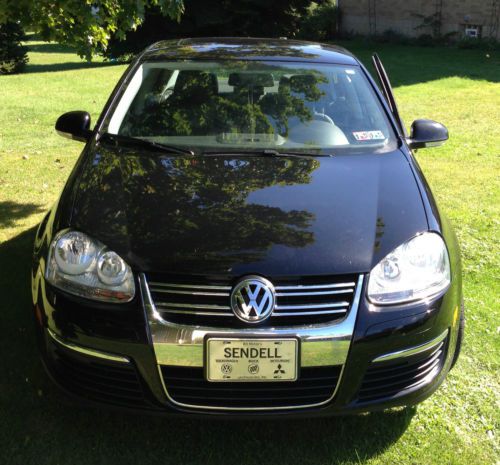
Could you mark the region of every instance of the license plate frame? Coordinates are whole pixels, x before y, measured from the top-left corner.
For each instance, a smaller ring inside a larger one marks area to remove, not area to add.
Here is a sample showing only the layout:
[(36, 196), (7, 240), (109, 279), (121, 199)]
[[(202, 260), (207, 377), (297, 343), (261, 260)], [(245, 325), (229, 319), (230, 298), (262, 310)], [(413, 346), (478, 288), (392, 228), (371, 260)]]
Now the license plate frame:
[[(296, 337), (236, 337), (232, 336), (224, 337), (206, 335), (204, 343), (204, 369), (205, 379), (209, 382), (217, 382), (221, 383), (230, 382), (294, 382), (299, 378), (300, 362), (300, 340)], [(211, 354), (214, 354), (211, 344), (219, 345), (218, 350), (220, 347), (270, 349), (272, 355), (276, 354), (272, 349), (276, 347), (285, 349), (282, 353), (286, 358), (279, 359), (275, 357), (257, 357), (257, 359), (248, 357), (242, 357), (236, 362), (234, 358), (223, 357), (215, 360), (211, 360)], [(230, 373), (220, 371), (223, 363), (231, 364), (232, 368)], [(256, 373), (254, 368), (250, 372), (250, 365), (258, 365)], [(274, 367), (272, 374), (270, 367)], [(275, 374), (276, 369), (280, 371)], [(261, 359), (266, 361), (261, 363)]]

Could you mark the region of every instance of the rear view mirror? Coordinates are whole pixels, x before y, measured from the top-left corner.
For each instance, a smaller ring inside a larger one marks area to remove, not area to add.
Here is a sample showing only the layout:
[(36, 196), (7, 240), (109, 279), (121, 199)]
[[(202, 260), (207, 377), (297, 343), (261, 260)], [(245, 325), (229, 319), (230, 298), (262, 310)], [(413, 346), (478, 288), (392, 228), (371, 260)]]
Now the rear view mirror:
[(69, 139), (85, 142), (89, 139), (92, 132), (90, 129), (91, 118), (89, 113), (84, 111), (73, 111), (62, 114), (57, 120), (55, 127), (58, 134)]
[(410, 148), (414, 149), (439, 146), (443, 144), (448, 138), (448, 131), (445, 126), (432, 120), (422, 119), (418, 119), (412, 123), (410, 136), (407, 142)]

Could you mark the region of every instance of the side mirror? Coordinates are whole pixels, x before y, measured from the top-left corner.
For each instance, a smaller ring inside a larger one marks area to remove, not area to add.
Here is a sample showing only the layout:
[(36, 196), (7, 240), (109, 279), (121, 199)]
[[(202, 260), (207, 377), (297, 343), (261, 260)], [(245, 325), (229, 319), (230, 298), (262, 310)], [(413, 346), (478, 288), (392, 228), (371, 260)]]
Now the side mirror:
[(55, 128), (58, 134), (69, 139), (85, 142), (89, 139), (92, 133), (90, 129), (91, 118), (89, 113), (84, 111), (73, 111), (62, 114), (56, 121)]
[(414, 149), (439, 146), (443, 144), (449, 138), (447, 128), (443, 125), (434, 121), (425, 119), (419, 119), (412, 122), (410, 137), (406, 140), (410, 148)]

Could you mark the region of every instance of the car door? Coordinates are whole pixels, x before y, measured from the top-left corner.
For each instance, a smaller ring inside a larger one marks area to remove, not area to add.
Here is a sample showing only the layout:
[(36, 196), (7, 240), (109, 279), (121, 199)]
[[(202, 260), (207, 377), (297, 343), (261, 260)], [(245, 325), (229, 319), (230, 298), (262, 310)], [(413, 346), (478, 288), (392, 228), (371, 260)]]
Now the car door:
[(389, 78), (381, 61), (377, 53), (372, 54), (372, 62), (374, 67), (377, 74), (378, 79), (380, 83), (381, 90), (393, 115), (401, 135), (405, 138), (409, 137), (407, 131), (403, 121), (400, 115)]

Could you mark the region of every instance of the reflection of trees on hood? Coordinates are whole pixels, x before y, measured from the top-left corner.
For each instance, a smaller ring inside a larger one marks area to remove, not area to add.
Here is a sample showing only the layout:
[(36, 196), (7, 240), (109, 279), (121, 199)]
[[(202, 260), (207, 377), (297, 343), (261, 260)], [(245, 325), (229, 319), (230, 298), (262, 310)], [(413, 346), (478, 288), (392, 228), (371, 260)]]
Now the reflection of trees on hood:
[[(165, 251), (165, 258), (189, 265), (190, 261), (206, 260), (227, 267), (243, 261), (258, 261), (268, 248), (276, 244), (292, 247), (304, 247), (314, 241), (313, 233), (308, 230), (315, 216), (306, 211), (285, 211), (279, 208), (258, 204), (248, 203), (248, 196), (254, 191), (275, 185), (285, 186), (310, 182), (310, 175), (319, 165), (318, 160), (302, 158), (286, 159), (252, 158), (232, 159), (225, 157), (208, 158), (169, 157), (160, 155), (140, 156), (125, 153), (116, 155), (103, 148), (101, 161), (89, 170), (81, 181), (76, 220), (97, 230), (103, 243), (109, 235), (117, 244), (123, 236), (132, 238), (134, 251), (139, 257), (146, 258), (158, 253), (158, 246)], [(94, 226), (86, 215), (96, 218)]]

